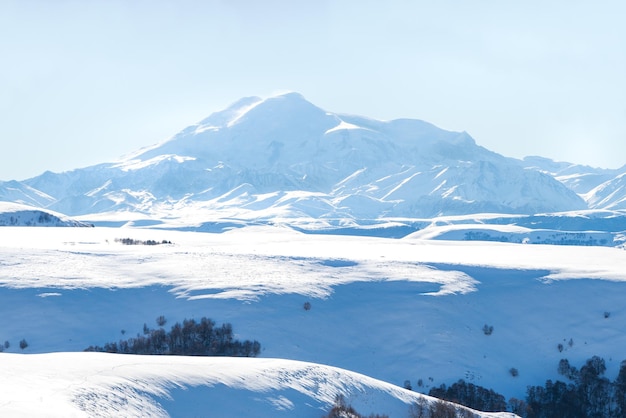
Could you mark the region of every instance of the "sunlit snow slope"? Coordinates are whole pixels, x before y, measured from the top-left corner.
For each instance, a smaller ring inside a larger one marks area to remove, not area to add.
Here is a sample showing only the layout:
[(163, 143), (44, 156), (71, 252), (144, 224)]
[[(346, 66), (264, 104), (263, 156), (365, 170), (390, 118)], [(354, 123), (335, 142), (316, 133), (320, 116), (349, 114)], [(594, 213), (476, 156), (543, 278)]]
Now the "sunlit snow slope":
[[(92, 417), (101, 416), (149, 417), (184, 416), (205, 416), (224, 418), (239, 416), (260, 417), (320, 417), (339, 394), (350, 400), (353, 405), (363, 408), (383, 408), (392, 416), (406, 416), (410, 405), (423, 397), (393, 385), (338, 368), (289, 360), (215, 357), (146, 356), (119, 355), (98, 353), (54, 353), (52, 354), (22, 355), (8, 354), (0, 355), (0, 362), (5, 378), (0, 383), (4, 401), (0, 403), (0, 410), (4, 416)], [(484, 417), (513, 417), (512, 413), (479, 414)], [(426, 402), (433, 402), (432, 398), (425, 397)]]
[[(16, 404), (0, 403), (0, 410), (22, 404), (41, 412), (55, 402), (68, 411), (94, 411), (100, 408), (135, 408), (138, 401), (152, 411), (165, 411), (174, 416), (188, 416), (189, 408), (203, 398), (223, 412), (229, 408), (258, 408), (261, 416), (320, 417), (330, 398), (341, 389), (361, 413), (384, 413), (402, 417), (408, 411), (404, 391), (371, 379), (379, 379), (400, 387), (408, 379), (416, 390), (426, 392), (432, 387), (462, 379), (522, 399), (527, 386), (558, 378), (555, 367), (564, 356), (577, 365), (595, 354), (607, 359), (607, 375), (612, 379), (624, 355), (626, 315), (623, 305), (626, 251), (604, 247), (526, 245), (494, 242), (425, 241), (414, 237), (395, 239), (301, 234), (287, 228), (251, 227), (220, 234), (125, 228), (6, 228), (0, 236), (0, 338), (11, 342), (6, 352), (26, 354), (75, 351), (142, 332), (144, 322), (153, 327), (156, 316), (163, 315), (171, 322), (207, 316), (219, 322), (232, 322), (238, 338), (260, 340), (262, 348), (260, 359), (218, 360), (106, 356), (92, 361), (91, 354), (41, 356), (0, 357), (13, 378), (2, 383), (15, 393)], [(139, 240), (168, 240), (172, 244), (127, 246), (115, 240), (127, 237)], [(330, 385), (328, 390), (310, 380), (311, 373)], [(159, 388), (172, 388), (173, 401), (168, 401)], [(208, 385), (190, 391), (178, 390), (178, 386)], [(481, 331), (485, 323), (495, 328), (489, 337)], [(17, 342), (27, 339), (29, 346), (21, 351)], [(290, 376), (303, 377), (304, 390), (298, 384)], [(369, 376), (363, 376), (318, 365), (327, 365)], [(516, 378), (508, 372), (513, 366), (520, 371)], [(308, 363), (293, 363), (269, 359), (290, 359)], [(312, 309), (302, 309), (307, 300)]]

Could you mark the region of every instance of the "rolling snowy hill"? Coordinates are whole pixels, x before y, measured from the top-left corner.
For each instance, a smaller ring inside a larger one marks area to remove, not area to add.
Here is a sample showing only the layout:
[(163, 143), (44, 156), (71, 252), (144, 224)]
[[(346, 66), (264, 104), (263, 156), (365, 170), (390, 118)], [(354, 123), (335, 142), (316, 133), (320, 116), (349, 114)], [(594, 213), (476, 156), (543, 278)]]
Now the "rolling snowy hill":
[[(320, 109), (295, 92), (266, 99), (246, 98), (184, 130), (169, 140), (139, 151), (116, 163), (108, 163), (58, 174), (47, 172), (37, 177), (12, 184), (14, 201), (40, 205), (71, 215), (80, 215), (123, 210), (151, 213), (194, 206), (215, 209), (231, 206), (261, 210), (270, 209), (283, 217), (342, 218), (363, 219), (389, 216), (418, 217), (488, 212), (528, 214), (586, 209), (587, 205), (581, 197), (543, 170), (526, 168), (519, 161), (504, 157), (477, 145), (467, 133), (449, 132), (419, 120), (380, 121), (357, 116), (333, 113)], [(0, 191), (7, 195), (7, 184), (0, 184)]]
[[(208, 416), (216, 418), (245, 417), (320, 417), (339, 394), (351, 400), (351, 404), (361, 409), (383, 410), (395, 417), (407, 416), (410, 405), (422, 399), (429, 403), (435, 400), (384, 382), (334, 367), (290, 360), (216, 357), (142, 356), (96, 353), (52, 353), (34, 355), (0, 354), (0, 365), (5, 376), (19, 376), (19, 379), (2, 379), (0, 385), (5, 401), (0, 404), (2, 416), (91, 417), (181, 417)], [(489, 418), (513, 418), (513, 413), (478, 413), (474, 416)]]
[[(130, 416), (138, 405), (175, 416), (189, 416), (189, 408), (216, 405), (217, 416), (234, 407), (259, 411), (258, 416), (320, 417), (339, 389), (363, 413), (387, 413), (394, 417), (406, 417), (407, 401), (416, 397), (399, 388), (408, 379), (418, 392), (462, 379), (522, 399), (527, 386), (558, 378), (556, 366), (563, 357), (578, 365), (595, 354), (607, 360), (607, 376), (614, 378), (624, 353), (626, 319), (623, 303), (626, 251), (603, 247), (528, 245), (494, 242), (433, 241), (414, 236), (401, 239), (303, 234), (279, 227), (247, 227), (219, 234), (128, 228), (4, 228), (0, 234), (0, 338), (11, 342), (5, 353), (19, 356), (0, 357), (6, 377), (0, 385), (15, 402), (0, 402), (0, 412), (24, 408), (35, 416), (54, 407), (62, 411), (121, 411)], [(86, 347), (141, 333), (143, 323), (151, 323), (161, 314), (171, 322), (204, 316), (233, 324), (237, 337), (255, 339), (262, 343), (261, 357), (254, 360), (187, 359), (82, 354), (34, 355), (40, 353), (81, 351)], [(122, 245), (116, 237), (172, 242), (164, 245)], [(485, 323), (495, 327), (491, 336), (483, 333)], [(17, 343), (23, 338), (29, 345), (22, 351)], [(519, 369), (519, 375), (511, 376), (509, 369)]]
[(66, 217), (67, 216), (47, 210), (25, 205), (0, 201), (0, 226), (41, 226), (64, 227), (89, 227), (93, 225)]

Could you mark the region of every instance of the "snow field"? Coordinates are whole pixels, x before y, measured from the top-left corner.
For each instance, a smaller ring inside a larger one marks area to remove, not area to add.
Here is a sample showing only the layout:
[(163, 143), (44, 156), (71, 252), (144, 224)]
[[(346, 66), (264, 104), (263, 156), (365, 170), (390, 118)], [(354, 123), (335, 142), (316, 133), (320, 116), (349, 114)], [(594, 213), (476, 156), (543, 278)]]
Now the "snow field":
[[(523, 397), (527, 385), (543, 384), (546, 378), (556, 379), (557, 362), (564, 357), (577, 366), (595, 354), (607, 360), (607, 375), (612, 379), (624, 357), (626, 314), (623, 305), (626, 251), (602, 247), (565, 247), (477, 242), (431, 241), (300, 234), (286, 228), (251, 227), (218, 234), (125, 228), (3, 228), (0, 233), (0, 341), (11, 340), (11, 346), (0, 358), (7, 376), (20, 376), (1, 382), (12, 395), (0, 407), (2, 412), (31, 411), (33, 417), (44, 411), (60, 411), (59, 416), (82, 416), (81, 407), (91, 415), (111, 416), (124, 407), (125, 415), (140, 410), (162, 415), (183, 416), (213, 407), (213, 416), (228, 416), (233, 407), (256, 411), (261, 416), (321, 416), (321, 410), (340, 389), (360, 412), (403, 416), (408, 408), (402, 396), (416, 396), (397, 388), (408, 378), (415, 389), (427, 392), (430, 387), (463, 379), (510, 396)], [(231, 322), (238, 338), (260, 340), (263, 350), (259, 359), (188, 359), (124, 356), (84, 353), (65, 353), (139, 334), (144, 322), (154, 328), (157, 315), (167, 316), (169, 325), (187, 318), (210, 317), (218, 323)], [(319, 389), (301, 389), (307, 384), (272, 374), (280, 368), (334, 375), (325, 396)], [(115, 238), (170, 240), (172, 245), (128, 246), (115, 242)], [(494, 327), (493, 335), (485, 336), (481, 328), (486, 324)], [(22, 352), (17, 343), (23, 337), (30, 345)], [(513, 366), (520, 371), (516, 379), (508, 372)], [(265, 364), (264, 373), (249, 364)], [(309, 312), (302, 308), (306, 301), (312, 303)]]

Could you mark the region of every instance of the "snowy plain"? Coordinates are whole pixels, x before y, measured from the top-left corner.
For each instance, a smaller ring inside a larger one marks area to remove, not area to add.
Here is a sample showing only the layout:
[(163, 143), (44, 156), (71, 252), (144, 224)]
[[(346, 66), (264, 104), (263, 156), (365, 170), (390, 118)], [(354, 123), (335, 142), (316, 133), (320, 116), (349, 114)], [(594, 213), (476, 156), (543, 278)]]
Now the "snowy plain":
[[(429, 388), (462, 379), (493, 389), (509, 397), (523, 398), (526, 386), (557, 378), (556, 365), (562, 357), (577, 365), (595, 354), (605, 358), (611, 379), (624, 358), (626, 310), (623, 306), (626, 251), (613, 247), (529, 245), (496, 242), (425, 240), (413, 235), (402, 239), (305, 234), (286, 227), (244, 227), (217, 234), (141, 228), (39, 228), (5, 227), (0, 230), (0, 339), (12, 342), (0, 359), (3, 371), (2, 392), (12, 394), (0, 404), (0, 411), (27, 416), (141, 416), (147, 411), (157, 416), (233, 416), (238, 415), (319, 417), (340, 392), (362, 412), (404, 417), (417, 394), (399, 388), (408, 379), (416, 391), (428, 392)], [(219, 323), (231, 322), (238, 338), (259, 340), (263, 348), (259, 359), (188, 359), (80, 353), (84, 348), (140, 333), (144, 322), (151, 326), (158, 315), (167, 316), (169, 323), (206, 316)], [(170, 240), (172, 244), (126, 246), (115, 240), (128, 237), (139, 240)], [(492, 335), (486, 336), (481, 328), (486, 324), (495, 327)], [(17, 341), (26, 339), (30, 346), (20, 351)], [(508, 372), (513, 366), (520, 371), (516, 378)], [(302, 309), (305, 302), (311, 303), (311, 310)]]

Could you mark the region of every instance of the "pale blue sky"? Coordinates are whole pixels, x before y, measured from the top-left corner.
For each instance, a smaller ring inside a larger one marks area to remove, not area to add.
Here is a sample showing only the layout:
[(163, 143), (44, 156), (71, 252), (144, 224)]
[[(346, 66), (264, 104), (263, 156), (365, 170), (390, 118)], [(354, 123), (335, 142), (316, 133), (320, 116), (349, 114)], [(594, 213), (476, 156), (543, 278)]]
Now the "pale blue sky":
[(167, 139), (178, 131), (245, 96), (264, 96), (295, 90), (325, 110), (389, 119), (404, 117), (426, 120), (448, 130), (468, 131), (480, 145), (510, 157), (536, 155), (613, 169), (626, 164), (626, 1), (507, 1), (503, 0), (371, 1), (226, 0), (222, 1), (90, 0), (0, 0), (0, 180), (25, 179), (49, 170), (63, 171), (113, 160), (136, 149)]

